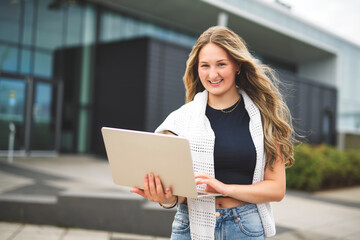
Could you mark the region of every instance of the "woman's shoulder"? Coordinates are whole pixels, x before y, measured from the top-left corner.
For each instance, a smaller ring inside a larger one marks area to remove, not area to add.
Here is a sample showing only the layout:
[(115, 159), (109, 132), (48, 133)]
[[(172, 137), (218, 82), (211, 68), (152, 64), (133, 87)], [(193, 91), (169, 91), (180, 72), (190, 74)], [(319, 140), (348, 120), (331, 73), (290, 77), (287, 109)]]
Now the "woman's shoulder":
[(205, 96), (206, 98), (206, 92), (202, 93), (198, 93), (195, 97), (194, 100), (187, 103), (183, 105), (169, 114), (162, 124), (158, 127), (156, 131), (171, 130), (181, 136), (180, 132), (186, 132), (187, 127), (189, 126), (189, 122), (199, 115), (199, 111), (201, 111), (201, 107), (204, 103), (204, 100), (206, 105)]
[(184, 117), (191, 113), (194, 107), (194, 102), (192, 101), (190, 102), (189, 102), (183, 105), (169, 114), (169, 116), (179, 117), (182, 116)]
[(163, 122), (155, 131), (156, 132), (171, 131), (177, 134), (178, 135), (182, 135), (183, 130), (186, 122), (188, 122), (188, 116), (191, 116), (190, 112), (191, 106), (193, 104), (188, 103), (183, 105), (179, 108), (170, 113)]
[(203, 105), (206, 106), (207, 98), (206, 99), (207, 93), (206, 91), (197, 93), (193, 100), (183, 105), (169, 114), (168, 118), (184, 119), (184, 118), (192, 116), (192, 114), (193, 114), (199, 111)]

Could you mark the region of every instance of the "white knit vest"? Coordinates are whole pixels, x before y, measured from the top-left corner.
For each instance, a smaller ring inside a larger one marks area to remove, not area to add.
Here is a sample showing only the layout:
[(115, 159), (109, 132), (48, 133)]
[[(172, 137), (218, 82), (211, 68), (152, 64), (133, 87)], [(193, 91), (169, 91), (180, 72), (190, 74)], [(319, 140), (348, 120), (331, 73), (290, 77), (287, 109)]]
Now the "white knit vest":
[[(154, 132), (161, 132), (168, 130), (188, 139), (190, 143), (194, 172), (204, 172), (214, 177), (214, 151), (215, 135), (212, 129), (209, 121), (205, 114), (208, 98), (208, 92), (205, 90), (195, 95), (194, 100), (183, 106), (169, 115), (166, 119)], [(195, 199), (187, 199), (189, 211), (191, 238), (194, 240), (213, 240), (216, 221), (215, 210), (215, 197)], [(260, 112), (248, 95), (242, 90), (240, 90), (246, 109), (250, 118), (249, 129), (256, 151), (256, 165), (253, 178), (253, 184), (264, 180), (265, 161), (264, 146), (264, 137)], [(256, 204), (261, 218), (266, 237), (274, 236), (276, 232), (274, 219), (270, 203)], [(202, 191), (204, 186), (198, 186)]]

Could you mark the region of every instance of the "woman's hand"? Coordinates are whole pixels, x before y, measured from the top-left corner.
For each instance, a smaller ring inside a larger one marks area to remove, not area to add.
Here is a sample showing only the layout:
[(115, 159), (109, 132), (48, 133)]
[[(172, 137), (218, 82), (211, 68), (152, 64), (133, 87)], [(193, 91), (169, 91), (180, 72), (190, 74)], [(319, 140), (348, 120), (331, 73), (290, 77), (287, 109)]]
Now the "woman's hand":
[(175, 197), (172, 193), (171, 189), (170, 188), (166, 188), (164, 192), (163, 186), (159, 177), (160, 176), (155, 177), (153, 173), (149, 173), (151, 174), (146, 175), (144, 179), (144, 190), (135, 187), (130, 190), (130, 192), (139, 194), (143, 197), (148, 199), (148, 200), (160, 203), (172, 203), (175, 201)]
[(207, 174), (203, 173), (195, 173), (195, 180), (197, 185), (203, 184), (207, 184), (206, 185), (205, 191), (208, 192), (215, 193), (219, 193), (223, 195), (223, 196), (227, 196), (228, 194), (228, 185), (227, 185), (212, 177)]

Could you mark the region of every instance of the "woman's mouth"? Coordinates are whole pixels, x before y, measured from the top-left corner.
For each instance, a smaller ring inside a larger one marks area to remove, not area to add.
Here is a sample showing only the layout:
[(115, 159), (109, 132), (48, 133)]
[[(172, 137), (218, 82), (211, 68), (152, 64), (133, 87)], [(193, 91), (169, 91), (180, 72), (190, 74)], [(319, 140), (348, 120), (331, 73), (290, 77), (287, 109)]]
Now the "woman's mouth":
[(209, 80), (210, 85), (213, 86), (217, 86), (224, 80), (222, 79), (221, 79), (217, 81), (211, 81)]

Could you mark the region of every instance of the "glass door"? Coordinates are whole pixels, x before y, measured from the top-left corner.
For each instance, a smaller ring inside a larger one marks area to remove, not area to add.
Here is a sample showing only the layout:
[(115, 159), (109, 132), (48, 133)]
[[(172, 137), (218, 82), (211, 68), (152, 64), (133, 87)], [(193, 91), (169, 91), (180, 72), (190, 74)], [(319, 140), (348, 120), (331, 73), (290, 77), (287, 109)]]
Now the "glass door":
[(34, 80), (34, 100), (32, 110), (32, 131), (30, 151), (54, 151), (56, 147), (55, 144), (56, 140), (55, 136), (56, 130), (56, 88), (53, 83), (44, 81)]
[(33, 155), (53, 155), (58, 153), (60, 144), (61, 109), (62, 99), (62, 86), (61, 82), (57, 82), (50, 79), (42, 79), (1, 73), (0, 78), (0, 155), (8, 155), (9, 143), (10, 126), (15, 126), (14, 156)]
[(21, 152), (25, 153), (26, 147), (26, 138), (25, 136), (26, 132), (25, 127), (26, 129), (25, 119), (26, 121), (26, 113), (27, 83), (24, 78), (16, 78), (10, 77), (0, 76), (0, 151), (7, 151), (9, 146), (9, 142), (10, 126), (12, 123), (15, 127), (14, 151)]

